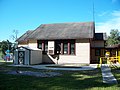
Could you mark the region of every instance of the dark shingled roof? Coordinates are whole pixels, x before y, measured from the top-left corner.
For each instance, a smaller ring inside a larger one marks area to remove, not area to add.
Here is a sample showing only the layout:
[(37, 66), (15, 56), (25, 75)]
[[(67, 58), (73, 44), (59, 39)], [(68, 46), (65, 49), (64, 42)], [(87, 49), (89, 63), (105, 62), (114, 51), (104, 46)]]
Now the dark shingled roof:
[(93, 38), (94, 36), (94, 34), (95, 30), (94, 32), (95, 25), (94, 27), (94, 22), (82, 22), (84, 23), (78, 22), (80, 23), (64, 23), (48, 24), (43, 24), (41, 25), (30, 34), (27, 38), (30, 39), (35, 39), (40, 40), (44, 39), (42, 40), (48, 39), (46, 40), (57, 39), (74, 39), (89, 38)]
[(23, 41), (27, 41), (28, 40), (28, 36), (32, 34), (31, 33), (34, 31), (32, 30), (28, 30), (28, 31), (16, 40), (16, 41), (20, 42)]
[(95, 33), (94, 38), (96, 40), (107, 40), (107, 36), (106, 33)]

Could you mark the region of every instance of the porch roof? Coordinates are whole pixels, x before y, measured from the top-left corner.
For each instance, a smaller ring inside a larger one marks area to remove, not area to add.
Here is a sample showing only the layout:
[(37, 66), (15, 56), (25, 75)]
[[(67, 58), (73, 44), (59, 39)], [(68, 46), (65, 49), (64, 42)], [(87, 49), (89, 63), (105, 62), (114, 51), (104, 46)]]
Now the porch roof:
[(118, 44), (117, 44), (110, 46), (105, 47), (108, 49), (116, 48), (120, 48), (120, 43)]

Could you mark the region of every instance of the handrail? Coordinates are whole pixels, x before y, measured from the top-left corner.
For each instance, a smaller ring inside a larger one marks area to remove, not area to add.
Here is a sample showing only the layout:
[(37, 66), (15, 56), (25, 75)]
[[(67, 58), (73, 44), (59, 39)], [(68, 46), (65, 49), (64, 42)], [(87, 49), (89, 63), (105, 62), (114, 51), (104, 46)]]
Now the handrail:
[(119, 62), (119, 57), (100, 57), (100, 64), (102, 64), (104, 60), (105, 61), (112, 63), (111, 62), (113, 63), (118, 62)]

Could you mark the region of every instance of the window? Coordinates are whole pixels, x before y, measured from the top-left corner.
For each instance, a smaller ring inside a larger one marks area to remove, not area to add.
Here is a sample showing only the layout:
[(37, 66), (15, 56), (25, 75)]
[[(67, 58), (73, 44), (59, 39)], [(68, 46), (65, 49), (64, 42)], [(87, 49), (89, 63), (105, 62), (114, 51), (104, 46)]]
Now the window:
[(100, 56), (100, 49), (96, 49), (95, 52), (95, 56)]
[[(58, 54), (56, 53), (67, 55), (74, 55), (75, 53), (75, 40), (56, 40), (55, 43), (56, 41), (55, 48), (55, 53)], [(38, 40), (37, 43), (38, 45), (36, 46), (44, 52), (42, 53), (47, 53), (48, 49), (48, 41), (46, 40)]]
[(68, 43), (66, 42), (64, 42), (64, 47), (63, 51), (64, 49), (64, 54), (68, 54)]
[(42, 41), (38, 41), (38, 48), (41, 49), (42, 49)]
[(75, 40), (64, 40), (63, 42), (62, 40), (61, 50), (64, 50), (62, 51), (64, 52), (61, 51), (61, 54), (69, 54), (67, 55), (73, 54), (74, 56), (75, 52)]
[(39, 45), (37, 45), (39, 49), (40, 49), (46, 53), (48, 50), (48, 41), (44, 40), (38, 40), (37, 43)]
[(70, 54), (75, 54), (75, 42), (73, 42), (75, 41), (71, 42), (70, 49)]

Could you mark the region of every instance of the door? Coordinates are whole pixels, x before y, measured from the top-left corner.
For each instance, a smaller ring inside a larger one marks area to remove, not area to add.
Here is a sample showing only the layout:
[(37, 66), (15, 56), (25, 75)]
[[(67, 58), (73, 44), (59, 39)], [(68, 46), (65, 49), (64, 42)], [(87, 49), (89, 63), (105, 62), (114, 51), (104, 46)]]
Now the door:
[(24, 51), (19, 51), (18, 54), (18, 64), (24, 64), (24, 58), (25, 54)]

